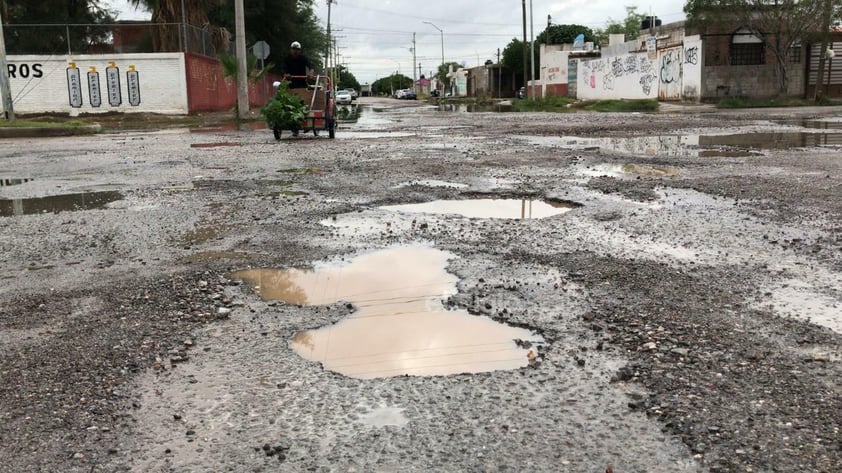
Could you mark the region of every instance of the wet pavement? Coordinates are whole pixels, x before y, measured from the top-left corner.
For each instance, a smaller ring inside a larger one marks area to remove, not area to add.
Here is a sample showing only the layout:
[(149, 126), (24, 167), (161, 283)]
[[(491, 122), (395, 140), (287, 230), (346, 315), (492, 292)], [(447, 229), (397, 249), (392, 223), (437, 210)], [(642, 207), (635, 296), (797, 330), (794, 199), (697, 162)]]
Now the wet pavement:
[(394, 100), (360, 99), (359, 115), (341, 123), (335, 140), (309, 135), (277, 141), (260, 126), (132, 131), (85, 137), (0, 142), (1, 178), (30, 180), (0, 187), (4, 215), (0, 230), (0, 466), (10, 471), (539, 471), (785, 471), (826, 472), (838, 469), (842, 423), (842, 312), (842, 164), (836, 138), (839, 109), (638, 114), (465, 113)]

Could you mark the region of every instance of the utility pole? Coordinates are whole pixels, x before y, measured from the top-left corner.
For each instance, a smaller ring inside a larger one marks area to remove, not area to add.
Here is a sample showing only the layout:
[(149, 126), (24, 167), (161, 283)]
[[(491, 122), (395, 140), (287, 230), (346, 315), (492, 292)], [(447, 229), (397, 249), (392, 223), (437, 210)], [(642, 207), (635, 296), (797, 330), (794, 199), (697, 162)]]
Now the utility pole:
[(13, 102), (11, 94), (7, 63), (5, 42), (4, 37), (2, 11), (0, 11), (0, 87), (2, 95), (2, 99), (3, 107), (6, 119), (10, 121), (15, 121), (15, 116), (13, 106)]
[(501, 51), (499, 47), (497, 50), (497, 56), (498, 62), (497, 60), (498, 76), (497, 84), (498, 86), (498, 98), (502, 98), (501, 89), (502, 68), (501, 59)]
[(526, 0), (522, 0), (523, 29), (523, 45), (522, 49), (523, 55), (523, 79), (525, 83), (528, 81), (528, 76), (527, 47), (526, 43), (527, 39), (526, 14)]
[(530, 29), (530, 75), (531, 79), (530, 94), (531, 99), (535, 100), (534, 82), (535, 84), (535, 65), (534, 36), (534, 23), (533, 4), (532, 0), (530, 0), (529, 5)]
[(243, 0), (235, 0), (236, 57), (237, 59), (237, 90), (238, 118), (243, 119), (248, 118), (250, 107), (248, 93), (248, 85), (246, 49)]
[(328, 11), (327, 24), (327, 45), (325, 53), (325, 62), (324, 66), (326, 71), (327, 71), (330, 64), (331, 56), (332, 37), (331, 36), (331, 6), (334, 0), (327, 0)]
[[(413, 60), (412, 64), (415, 64), (417, 60), (416, 51), (416, 34), (417, 33), (413, 32), (413, 45), (412, 50), (413, 56)], [(414, 66), (412, 67), (413, 71), (413, 84), (412, 89), (415, 90), (415, 85), (417, 81), (417, 77), (415, 72), (415, 68)]]

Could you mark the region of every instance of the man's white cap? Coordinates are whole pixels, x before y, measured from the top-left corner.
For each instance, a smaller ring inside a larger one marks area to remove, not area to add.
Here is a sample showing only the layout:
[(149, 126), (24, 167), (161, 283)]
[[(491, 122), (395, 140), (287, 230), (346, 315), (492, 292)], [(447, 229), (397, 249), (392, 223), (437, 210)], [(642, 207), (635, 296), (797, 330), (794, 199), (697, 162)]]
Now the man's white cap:
[(293, 49), (301, 49), (301, 45), (299, 42), (295, 41), (293, 43), (292, 41), (290, 48)]

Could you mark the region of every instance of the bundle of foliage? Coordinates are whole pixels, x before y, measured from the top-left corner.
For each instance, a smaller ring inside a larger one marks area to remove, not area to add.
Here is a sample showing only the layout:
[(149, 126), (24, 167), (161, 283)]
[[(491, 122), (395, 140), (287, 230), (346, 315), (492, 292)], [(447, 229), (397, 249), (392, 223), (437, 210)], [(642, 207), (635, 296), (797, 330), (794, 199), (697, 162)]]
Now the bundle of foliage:
[(273, 98), (260, 110), (270, 128), (275, 129), (296, 129), (300, 127), (302, 121), (307, 117), (307, 107), (298, 95), (291, 93), (288, 88), (289, 82), (282, 82)]

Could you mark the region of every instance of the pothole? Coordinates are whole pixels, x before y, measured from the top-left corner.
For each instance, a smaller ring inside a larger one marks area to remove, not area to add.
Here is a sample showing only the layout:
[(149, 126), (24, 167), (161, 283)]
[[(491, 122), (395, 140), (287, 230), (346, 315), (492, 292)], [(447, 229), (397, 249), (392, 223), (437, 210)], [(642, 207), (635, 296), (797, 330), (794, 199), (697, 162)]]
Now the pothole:
[(468, 185), (460, 183), (456, 183), (438, 180), (431, 180), (417, 180), (405, 182), (399, 184), (393, 187), (393, 189), (405, 188), (406, 187), (416, 186), (437, 188), (451, 188), (460, 189), (467, 188)]
[(441, 200), (416, 204), (385, 206), (380, 208), (389, 211), (411, 213), (458, 215), (469, 218), (524, 219), (542, 219), (565, 213), (576, 208), (577, 204), (566, 202), (556, 202), (526, 199), (489, 199), (445, 200)]
[(122, 199), (123, 195), (119, 192), (113, 191), (105, 191), (101, 192), (87, 192), (37, 198), (19, 199), (6, 199), (0, 200), (0, 216), (4, 217), (45, 213), (57, 213), (67, 211), (74, 211), (104, 208), (107, 204)]
[(403, 246), (366, 254), (341, 264), (320, 264), (309, 270), (260, 269), (235, 272), (231, 277), (251, 284), (264, 300), (279, 300), (294, 304), (323, 305), (344, 301), (354, 305), (356, 312), (334, 325), (296, 334), (290, 342), (291, 348), (306, 359), (323, 364), (326, 368), (354, 378), (367, 379), (407, 375), (416, 376), (434, 376), (516, 369), (527, 366), (537, 355), (531, 344), (543, 342), (542, 338), (525, 329), (509, 327), (482, 316), (474, 316), (463, 310), (446, 310), (441, 301), (457, 292), (457, 278), (446, 271), (447, 262), (454, 255), (433, 248), (418, 246)]
[(2, 178), (0, 181), (0, 187), (12, 186), (25, 184), (25, 183), (33, 181), (33, 179), (27, 178)]

